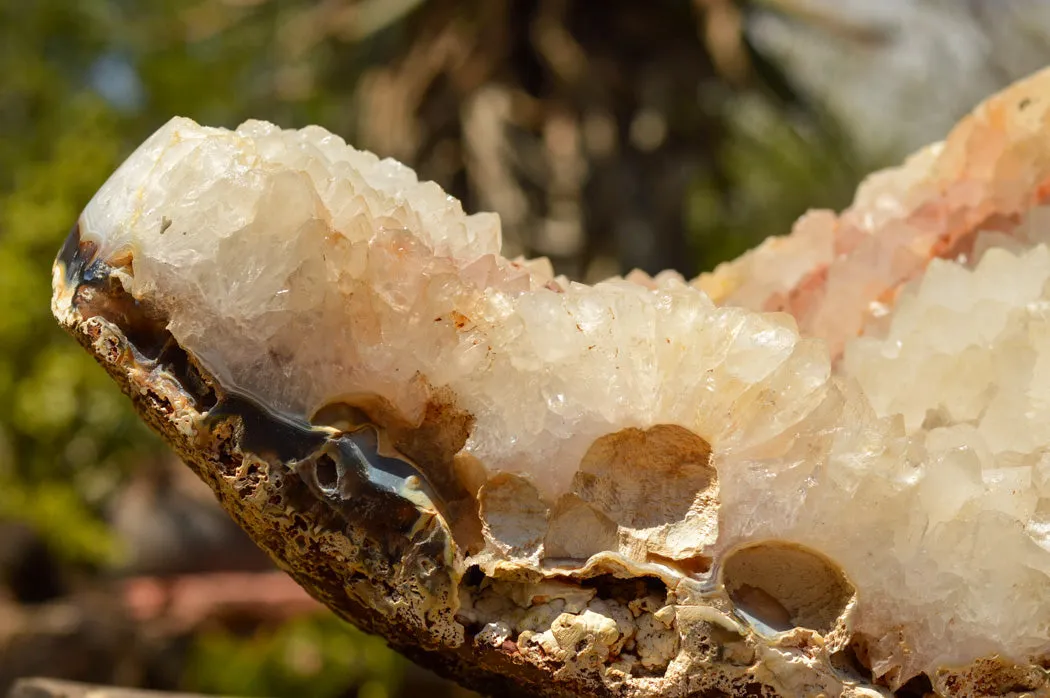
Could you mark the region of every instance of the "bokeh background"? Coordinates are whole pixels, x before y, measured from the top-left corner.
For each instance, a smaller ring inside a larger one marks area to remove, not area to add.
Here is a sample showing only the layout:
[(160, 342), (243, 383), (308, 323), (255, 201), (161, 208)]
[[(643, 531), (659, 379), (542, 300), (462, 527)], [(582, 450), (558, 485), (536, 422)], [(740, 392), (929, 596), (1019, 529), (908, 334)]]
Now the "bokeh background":
[(121, 685), (242, 695), (385, 698), (401, 695), (464, 695), (323, 612), (262, 557), (140, 422), (100, 368), (53, 324), (49, 310), (51, 260), (82, 207), (120, 161), (147, 135), (175, 114), (230, 128), (251, 117), (291, 127), (320, 123), (358, 146), (401, 159), (463, 200), (468, 210), (496, 210), (502, 217), (508, 255), (549, 255), (558, 271), (588, 281), (629, 270), (675, 268), (689, 276), (734, 256), (771, 234), (783, 234), (807, 207), (843, 207), (863, 174), (939, 137), (983, 96), (1050, 62), (1050, 1), (1032, 0), (315, 0), (0, 0), (0, 696), (17, 676), (49, 675)]

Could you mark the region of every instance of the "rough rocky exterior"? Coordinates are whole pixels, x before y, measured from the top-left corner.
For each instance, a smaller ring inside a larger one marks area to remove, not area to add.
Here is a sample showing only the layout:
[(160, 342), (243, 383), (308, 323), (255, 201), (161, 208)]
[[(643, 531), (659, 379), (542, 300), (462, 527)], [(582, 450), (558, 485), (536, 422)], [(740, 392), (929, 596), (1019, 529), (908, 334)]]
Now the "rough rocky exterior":
[(293, 132), (252, 121), (232, 132), (174, 119), (133, 154), (89, 204), (54, 266), (55, 316), (123, 387), (140, 413), (214, 490), (226, 509), (281, 566), (327, 606), (425, 665), (492, 694), (615, 696), (1010, 696), (1050, 694), (1050, 254), (1044, 201), (1050, 176), (1050, 73), (1041, 73), (988, 101), (941, 143), (868, 180), (846, 213), (809, 213), (791, 233), (690, 284), (672, 274), (631, 276), (588, 287), (552, 276), (548, 264), (500, 258), (498, 219), (463, 215), (457, 203), (398, 164), (354, 150), (319, 128)]

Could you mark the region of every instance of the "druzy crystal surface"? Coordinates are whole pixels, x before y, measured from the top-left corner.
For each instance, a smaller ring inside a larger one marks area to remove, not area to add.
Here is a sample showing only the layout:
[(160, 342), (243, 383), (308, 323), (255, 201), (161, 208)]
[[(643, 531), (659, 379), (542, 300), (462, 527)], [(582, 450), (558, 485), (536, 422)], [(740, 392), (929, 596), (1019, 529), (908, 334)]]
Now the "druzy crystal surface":
[[(455, 535), (457, 570), (474, 566), (495, 581), (461, 608), (500, 643), (535, 644), (553, 657), (577, 637), (608, 638), (599, 660), (663, 670), (688, 639), (668, 640), (706, 593), (718, 588), (757, 638), (804, 628), (832, 653), (850, 644), (880, 685), (895, 689), (909, 679), (994, 656), (1039, 665), (1050, 653), (1050, 252), (1050, 73), (1023, 81), (979, 108), (946, 139), (866, 181), (847, 212), (810, 212), (792, 232), (691, 283), (670, 272), (653, 278), (637, 273), (588, 286), (553, 275), (548, 262), (501, 258), (499, 219), (491, 214), (465, 215), (458, 201), (396, 162), (356, 150), (320, 127), (291, 131), (253, 120), (230, 132), (176, 117), (145, 142), (99, 191), (81, 216), (79, 233), (132, 297), (162, 314), (173, 339), (223, 387), (291, 418), (337, 429), (363, 411), (382, 434), (437, 423), (428, 436), (453, 453), (440, 472), (412, 463), (437, 500), (463, 499), (441, 509)], [(498, 581), (582, 577), (597, 568), (621, 577), (644, 573), (680, 583), (675, 614), (626, 615), (564, 595), (546, 620), (507, 601)], [(476, 536), (453, 520), (469, 509), (478, 522)], [(436, 409), (462, 415), (455, 425), (432, 418)]]
[(136, 298), (153, 298), (169, 316), (172, 335), (220, 377), (278, 410), (311, 416), (328, 405), (367, 393), (388, 400), (407, 420), (418, 420), (434, 390), (448, 388), (476, 422), (464, 452), (479, 459), (488, 472), (527, 473), (549, 496), (565, 491), (585, 452), (597, 438), (629, 427), (680, 424), (728, 453), (759, 445), (807, 413), (819, 400), (830, 369), (826, 354), (817, 342), (800, 339), (790, 318), (719, 307), (673, 274), (642, 284), (616, 279), (591, 287), (554, 277), (546, 260), (526, 262), (501, 259), (499, 220), (491, 214), (464, 215), (458, 202), (399, 163), (356, 150), (319, 127), (287, 132), (260, 122), (248, 122), (234, 132), (202, 127), (178, 117), (154, 134), (98, 192), (81, 217), (81, 239), (98, 243), (102, 259), (129, 257), (128, 289)]

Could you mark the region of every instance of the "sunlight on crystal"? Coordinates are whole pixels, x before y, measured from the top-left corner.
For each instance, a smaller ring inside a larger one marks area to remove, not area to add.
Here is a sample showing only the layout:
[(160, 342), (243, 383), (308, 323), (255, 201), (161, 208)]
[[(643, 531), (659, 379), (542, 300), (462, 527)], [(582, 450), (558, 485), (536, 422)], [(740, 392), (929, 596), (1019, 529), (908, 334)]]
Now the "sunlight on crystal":
[[(614, 278), (591, 287), (554, 276), (547, 260), (511, 261), (500, 257), (500, 221), (491, 214), (465, 215), (459, 203), (403, 165), (357, 150), (317, 126), (290, 132), (253, 120), (230, 132), (174, 118), (138, 149), (97, 194), (81, 217), (81, 233), (117, 271), (126, 290), (164, 310), (173, 337), (227, 387), (248, 393), (273, 410), (308, 417), (351, 396), (371, 395), (413, 425), (445, 394), (474, 420), (459, 456), (479, 465), (485, 549), (470, 562), (539, 565), (545, 556), (581, 559), (607, 551), (639, 563), (705, 567), (751, 540), (778, 539), (809, 547), (838, 566), (857, 590), (853, 631), (866, 638), (873, 667), (902, 667), (901, 676), (998, 653), (1019, 659), (1047, 650), (1050, 609), (1050, 213), (1031, 192), (1050, 177), (1042, 106), (1018, 118), (1013, 141), (986, 135), (999, 122), (980, 111), (948, 139), (867, 180), (849, 211), (807, 213), (788, 237), (771, 239), (750, 254), (690, 283), (672, 273)], [(848, 594), (835, 592), (837, 610), (848, 607)], [(821, 619), (822, 633), (834, 628), (833, 616)]]

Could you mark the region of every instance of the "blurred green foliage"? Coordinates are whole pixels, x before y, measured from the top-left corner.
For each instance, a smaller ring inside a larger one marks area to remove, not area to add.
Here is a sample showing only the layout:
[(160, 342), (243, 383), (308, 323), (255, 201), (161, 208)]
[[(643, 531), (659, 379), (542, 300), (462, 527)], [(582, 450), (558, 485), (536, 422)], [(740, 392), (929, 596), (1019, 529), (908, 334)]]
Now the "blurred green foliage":
[(0, 220), (0, 298), (5, 299), (0, 319), (0, 513), (31, 521), (68, 557), (97, 561), (106, 559), (114, 552), (94, 507), (116, 478), (130, 453), (156, 447), (105, 375), (57, 329), (49, 311), (51, 260), (85, 202), (127, 149), (121, 134), (121, 116), (98, 96), (78, 88), (84, 67), (101, 47), (98, 23), (86, 2), (82, 8), (70, 3), (46, 1), (26, 4), (10, 2), (0, 5)]
[(389, 650), (381, 639), (364, 634), (332, 615), (317, 619), (309, 618), (289, 622), (273, 631), (260, 632), (248, 639), (221, 631), (206, 633), (198, 639), (190, 658), (183, 688), (188, 691), (241, 696), (309, 696), (313, 698), (334, 698), (347, 695), (347, 686), (353, 686), (357, 698), (385, 698), (396, 695), (408, 661)]
[(722, 182), (698, 178), (693, 184), (687, 206), (690, 231), (709, 266), (738, 257), (769, 235), (783, 235), (789, 233), (791, 223), (808, 210), (817, 207), (838, 210), (849, 204), (860, 174), (854, 157), (837, 125), (818, 111), (802, 116), (779, 106), (776, 101), (753, 94), (736, 96), (730, 109), (734, 117), (726, 122), (727, 133), (721, 147)]

